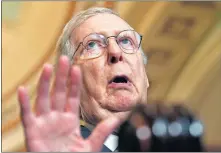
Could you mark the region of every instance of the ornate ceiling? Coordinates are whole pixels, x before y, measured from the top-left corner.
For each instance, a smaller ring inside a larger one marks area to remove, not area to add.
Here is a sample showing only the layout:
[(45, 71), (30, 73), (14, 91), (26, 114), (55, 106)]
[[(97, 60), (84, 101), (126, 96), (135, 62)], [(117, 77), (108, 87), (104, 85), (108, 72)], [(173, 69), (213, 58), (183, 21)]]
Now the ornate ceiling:
[(160, 2), (156, 1), (152, 2), (105, 2), (101, 1), (97, 2), (86, 2), (82, 1), (74, 2), (7, 2), (3, 1), (3, 8), (2, 37), (2, 134), (2, 145), (3, 151), (20, 151), (24, 150), (24, 138), (19, 116), (19, 110), (16, 92), (18, 85), (23, 84), (28, 85), (33, 103), (35, 96), (36, 85), (41, 68), (46, 61), (53, 63), (55, 59), (54, 48), (58, 37), (64, 25), (71, 17), (77, 11), (93, 6), (103, 6), (111, 8), (119, 12), (123, 18), (145, 37), (142, 46), (148, 57), (148, 64), (146, 68), (151, 84), (148, 94), (149, 102), (156, 99), (167, 100), (168, 104), (177, 103), (184, 103), (197, 112), (206, 124), (206, 132), (205, 139), (207, 143), (212, 143), (217, 144), (221, 142), (221, 110), (220, 112), (221, 104), (221, 33), (221, 2)]

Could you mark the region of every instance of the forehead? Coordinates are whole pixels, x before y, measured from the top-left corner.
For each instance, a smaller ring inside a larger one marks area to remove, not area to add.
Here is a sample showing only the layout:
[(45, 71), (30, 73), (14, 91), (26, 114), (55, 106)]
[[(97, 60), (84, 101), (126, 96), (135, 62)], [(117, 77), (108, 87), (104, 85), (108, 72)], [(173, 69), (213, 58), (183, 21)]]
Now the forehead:
[(74, 32), (75, 34), (75, 41), (80, 42), (78, 41), (82, 41), (84, 37), (92, 33), (98, 33), (102, 34), (106, 36), (115, 35), (119, 33), (121, 31), (129, 29), (133, 29), (129, 24), (119, 17), (115, 15), (111, 14), (100, 14), (89, 18), (82, 24), (77, 28), (76, 28)]

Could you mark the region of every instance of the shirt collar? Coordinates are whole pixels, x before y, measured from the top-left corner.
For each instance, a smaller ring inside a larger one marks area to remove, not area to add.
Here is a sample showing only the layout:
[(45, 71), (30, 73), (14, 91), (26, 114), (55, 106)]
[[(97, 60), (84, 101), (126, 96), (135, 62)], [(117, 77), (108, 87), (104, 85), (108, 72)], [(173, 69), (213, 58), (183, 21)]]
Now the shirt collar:
[(118, 136), (111, 134), (111, 136), (110, 134), (104, 143), (105, 146), (113, 152), (116, 151), (116, 150), (118, 146)]

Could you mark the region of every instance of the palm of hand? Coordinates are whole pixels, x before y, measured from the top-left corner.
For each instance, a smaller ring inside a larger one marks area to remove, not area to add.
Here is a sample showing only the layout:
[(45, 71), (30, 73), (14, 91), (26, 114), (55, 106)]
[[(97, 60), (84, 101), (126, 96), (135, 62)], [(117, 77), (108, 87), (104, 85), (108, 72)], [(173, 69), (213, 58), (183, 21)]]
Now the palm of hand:
[[(120, 122), (116, 117), (102, 121), (95, 129), (88, 139), (83, 139), (80, 133), (79, 118), (78, 113), (80, 98), (81, 74), (79, 69), (76, 67), (72, 67), (71, 72), (71, 82), (69, 95), (67, 97), (66, 90), (66, 84), (68, 73), (69, 67), (69, 63), (67, 57), (61, 57), (59, 63), (58, 70), (56, 76), (54, 92), (50, 99), (49, 92), (49, 83), (52, 71), (52, 65), (47, 65), (45, 66), (39, 81), (36, 104), (37, 108), (37, 115), (33, 114), (30, 107), (29, 97), (27, 91), (24, 87), (20, 87), (18, 91), (18, 96), (20, 104), (22, 121), (24, 129), (26, 144), (28, 151), (37, 152), (54, 152), (56, 151), (73, 152), (73, 151), (80, 152), (100, 151), (102, 147), (103, 143), (107, 137), (116, 127)], [(69, 110), (65, 110), (66, 106), (69, 106)]]
[[(77, 143), (81, 144), (82, 143), (78, 141), (83, 141), (80, 136), (78, 127), (74, 124), (76, 122), (77, 118), (74, 114), (68, 113), (52, 112), (48, 114), (34, 119), (32, 125), (28, 126), (27, 125), (26, 131), (27, 129), (27, 139), (29, 144), (28, 145), (31, 150), (36, 152), (47, 151), (66, 151), (64, 152), (72, 151), (72, 145), (75, 140), (75, 136), (76, 137), (78, 138)], [(76, 141), (75, 144), (76, 146)]]

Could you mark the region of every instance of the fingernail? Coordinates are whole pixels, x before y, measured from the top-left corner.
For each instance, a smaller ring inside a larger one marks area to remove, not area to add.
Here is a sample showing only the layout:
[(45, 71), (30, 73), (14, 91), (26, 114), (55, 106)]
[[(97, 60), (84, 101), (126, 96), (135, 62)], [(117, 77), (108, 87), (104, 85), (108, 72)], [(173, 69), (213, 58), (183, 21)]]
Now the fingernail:
[(62, 60), (69, 60), (69, 58), (67, 56), (63, 55), (59, 58)]
[(17, 90), (19, 91), (24, 90), (24, 86), (18, 86)]
[(79, 66), (75, 65), (73, 65), (73, 70), (76, 71), (80, 71), (80, 70)]
[(45, 63), (43, 67), (46, 68), (52, 68), (52, 65), (48, 63)]

